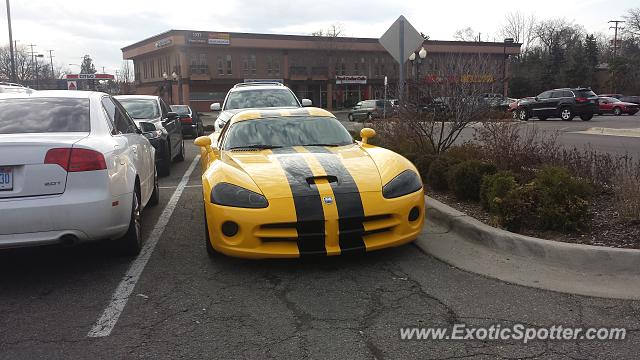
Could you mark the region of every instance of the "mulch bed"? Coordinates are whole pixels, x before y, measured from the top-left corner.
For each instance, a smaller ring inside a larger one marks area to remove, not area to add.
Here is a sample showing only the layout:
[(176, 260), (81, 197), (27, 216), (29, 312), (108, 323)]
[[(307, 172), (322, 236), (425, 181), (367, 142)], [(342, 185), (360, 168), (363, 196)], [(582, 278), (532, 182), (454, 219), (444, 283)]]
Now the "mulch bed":
[[(583, 232), (565, 233), (524, 229), (519, 233), (529, 236), (562, 242), (621, 248), (640, 249), (640, 222), (632, 223), (623, 221), (615, 209), (613, 196), (609, 194), (598, 194), (593, 198), (591, 209), (593, 215), (589, 230)], [(450, 193), (427, 191), (428, 195), (488, 225), (497, 226), (492, 221), (492, 216), (481, 207), (479, 203), (458, 200)]]

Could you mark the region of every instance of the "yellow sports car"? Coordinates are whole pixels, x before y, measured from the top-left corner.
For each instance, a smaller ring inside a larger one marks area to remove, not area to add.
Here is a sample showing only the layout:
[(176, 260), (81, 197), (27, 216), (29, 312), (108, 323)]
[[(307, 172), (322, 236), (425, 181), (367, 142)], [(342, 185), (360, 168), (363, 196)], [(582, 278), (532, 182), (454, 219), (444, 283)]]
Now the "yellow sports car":
[(367, 140), (375, 135), (375, 130), (364, 128), (361, 132), (362, 142), (355, 142), (349, 133), (331, 113), (316, 107), (284, 110), (247, 110), (234, 115), (219, 133), (197, 138), (194, 143), (201, 149), (202, 177), (206, 230), (206, 244), (209, 254), (223, 253), (227, 255), (248, 258), (275, 258), (335, 255), (368, 251), (405, 244), (415, 239), (422, 229), (424, 218), (424, 196), (421, 178), (411, 162), (394, 152), (368, 144)]

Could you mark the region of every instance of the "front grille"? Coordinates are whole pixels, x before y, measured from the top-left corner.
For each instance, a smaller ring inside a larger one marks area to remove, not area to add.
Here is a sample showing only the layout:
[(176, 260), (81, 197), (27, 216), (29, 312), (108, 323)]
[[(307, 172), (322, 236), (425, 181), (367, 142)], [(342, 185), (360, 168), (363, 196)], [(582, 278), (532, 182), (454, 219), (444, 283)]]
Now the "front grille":
[[(399, 224), (398, 220), (390, 214), (379, 214), (381, 215), (366, 216), (363, 218), (348, 218), (339, 220), (340, 235), (349, 235), (366, 237), (372, 235), (384, 233), (392, 231), (394, 227)], [(262, 224), (254, 235), (259, 238), (264, 242), (296, 242), (299, 238), (297, 230), (298, 226), (307, 226), (313, 228), (319, 222), (315, 221), (310, 221), (301, 223), (291, 222)], [(320, 236), (324, 234), (304, 234), (309, 237)]]

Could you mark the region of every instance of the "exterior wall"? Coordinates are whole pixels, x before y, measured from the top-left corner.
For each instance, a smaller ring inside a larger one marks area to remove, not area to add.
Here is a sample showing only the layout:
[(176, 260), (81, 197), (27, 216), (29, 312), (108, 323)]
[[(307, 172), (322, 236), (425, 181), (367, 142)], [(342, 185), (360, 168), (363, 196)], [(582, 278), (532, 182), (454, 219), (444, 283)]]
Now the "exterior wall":
[[(359, 100), (382, 97), (384, 93), (384, 76), (388, 77), (390, 87), (397, 85), (398, 65), (375, 39), (351, 38), (322, 38), (307, 36), (203, 32), (171, 30), (122, 49), (124, 59), (133, 59), (138, 93), (162, 95), (168, 101), (174, 104), (187, 102), (198, 111), (208, 111), (212, 102), (222, 102), (226, 93), (234, 84), (253, 79), (281, 81), (291, 88), (300, 98), (310, 98), (316, 106), (332, 109), (350, 106)], [(447, 55), (456, 54), (463, 57), (483, 56), (486, 62), (494, 65), (481, 70), (476, 77), (492, 83), (493, 92), (501, 92), (506, 81), (503, 75), (508, 70), (502, 68), (505, 55), (519, 54), (519, 44), (509, 45), (494, 43), (473, 43), (442, 41), (426, 41), (423, 45), (429, 54), (417, 70), (410, 61), (406, 65), (407, 78), (428, 82), (446, 73)], [(345, 85), (336, 79), (352, 75), (361, 77), (356, 79), (349, 79)], [(174, 72), (177, 79), (171, 79)]]

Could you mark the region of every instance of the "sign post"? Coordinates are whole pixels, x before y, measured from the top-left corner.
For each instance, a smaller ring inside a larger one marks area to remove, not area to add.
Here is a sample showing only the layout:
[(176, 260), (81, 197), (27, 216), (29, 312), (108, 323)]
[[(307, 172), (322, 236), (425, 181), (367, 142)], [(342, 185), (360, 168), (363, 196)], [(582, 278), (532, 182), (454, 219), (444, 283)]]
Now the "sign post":
[(405, 64), (411, 54), (421, 45), (424, 40), (420, 34), (408, 21), (402, 14), (379, 39), (380, 43), (399, 64), (398, 99), (402, 100), (404, 94), (405, 80)]

